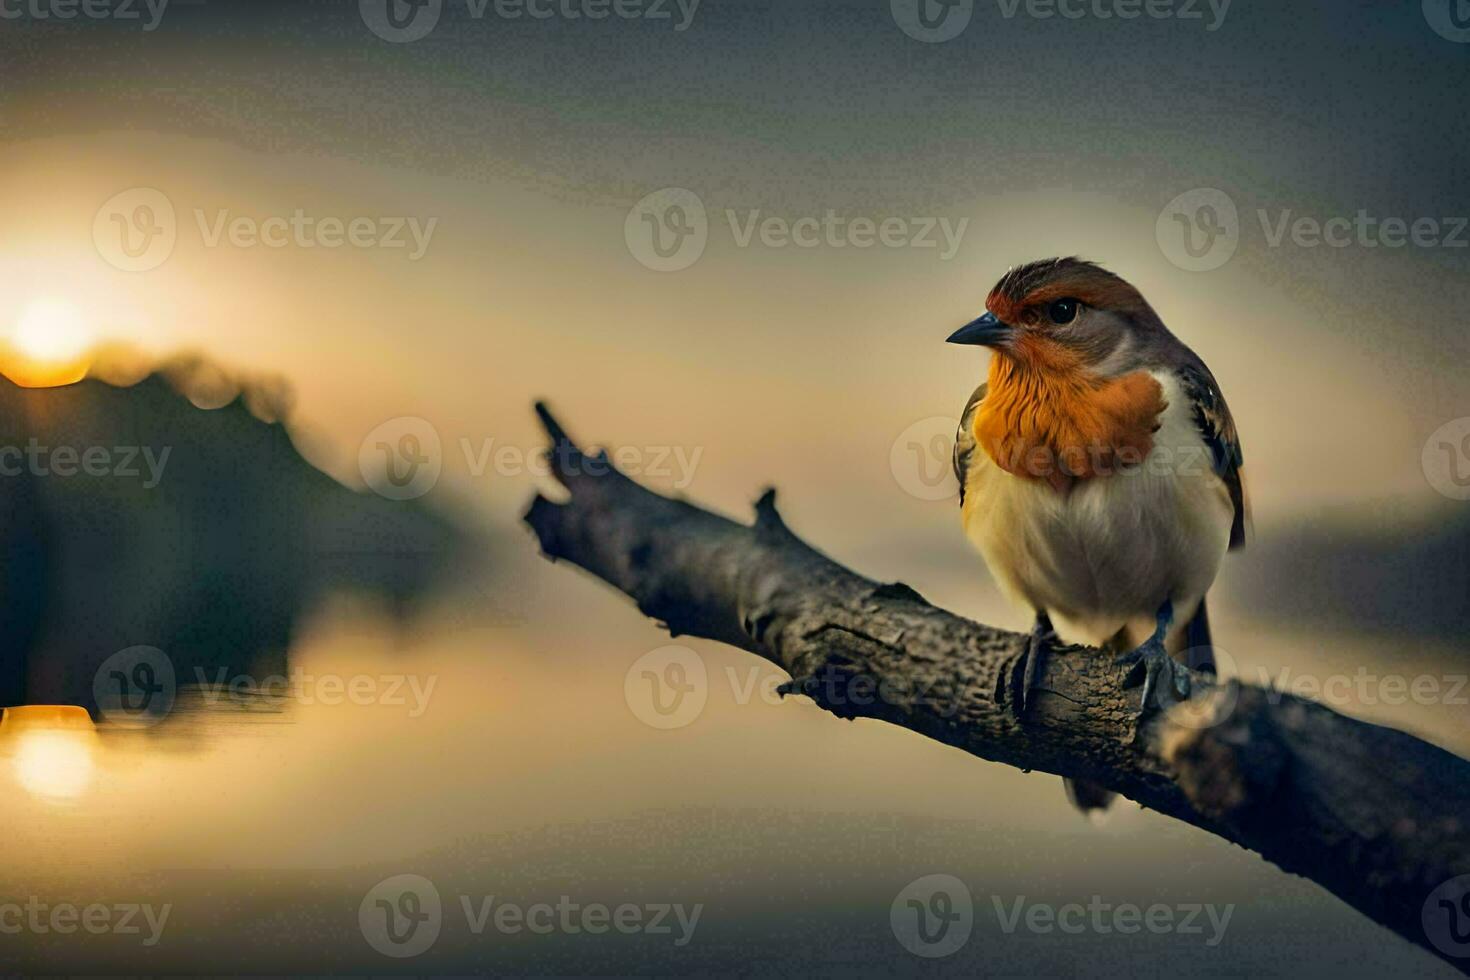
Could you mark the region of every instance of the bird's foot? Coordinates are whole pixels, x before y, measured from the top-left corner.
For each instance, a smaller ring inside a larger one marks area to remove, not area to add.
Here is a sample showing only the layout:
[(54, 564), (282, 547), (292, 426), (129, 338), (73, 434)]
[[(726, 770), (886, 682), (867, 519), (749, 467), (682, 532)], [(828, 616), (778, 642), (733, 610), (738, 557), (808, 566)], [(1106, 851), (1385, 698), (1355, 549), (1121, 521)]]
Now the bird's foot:
[(1049, 619), (1044, 613), (1039, 615), (1029, 635), (1023, 658), (1024, 665), (1020, 691), (1012, 703), (1012, 712), (1018, 721), (1022, 719), (1033, 700), (1032, 693), (1035, 689), (1051, 647), (1058, 641)]
[(1149, 713), (1151, 707), (1163, 710), (1190, 696), (1192, 681), (1190, 671), (1171, 656), (1166, 649), (1162, 637), (1156, 634), (1139, 647), (1117, 657), (1115, 663), (1132, 667), (1124, 681), (1124, 688), (1130, 688), (1142, 683), (1143, 689), (1139, 713), (1140, 717)]

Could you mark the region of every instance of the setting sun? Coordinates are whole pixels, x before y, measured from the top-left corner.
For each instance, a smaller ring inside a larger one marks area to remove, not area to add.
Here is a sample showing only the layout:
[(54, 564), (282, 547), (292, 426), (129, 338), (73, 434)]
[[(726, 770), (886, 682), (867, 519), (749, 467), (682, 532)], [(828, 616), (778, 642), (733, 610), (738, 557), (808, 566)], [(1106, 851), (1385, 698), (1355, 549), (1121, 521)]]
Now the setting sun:
[(34, 796), (54, 800), (70, 800), (80, 796), (91, 784), (95, 768), (96, 732), (87, 710), (74, 706), (26, 706), (5, 709), (0, 721), (0, 736), (12, 742), (14, 774), (21, 785)]
[(53, 387), (75, 383), (85, 377), (90, 366), (90, 351), (95, 339), (80, 311), (70, 303), (53, 299), (38, 299), (30, 304), (19, 317), (0, 351), (0, 370), (15, 383), (25, 387)]

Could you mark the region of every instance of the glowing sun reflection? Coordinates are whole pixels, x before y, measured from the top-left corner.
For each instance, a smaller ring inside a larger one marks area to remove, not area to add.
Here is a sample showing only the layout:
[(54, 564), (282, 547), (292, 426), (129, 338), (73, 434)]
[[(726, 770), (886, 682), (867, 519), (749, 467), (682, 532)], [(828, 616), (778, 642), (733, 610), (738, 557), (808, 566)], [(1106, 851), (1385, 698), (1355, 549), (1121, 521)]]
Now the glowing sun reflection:
[(74, 706), (27, 706), (6, 709), (0, 720), (0, 740), (9, 751), (15, 775), (19, 783), (34, 796), (55, 801), (69, 801), (81, 796), (92, 783), (96, 766), (97, 734), (87, 710)]

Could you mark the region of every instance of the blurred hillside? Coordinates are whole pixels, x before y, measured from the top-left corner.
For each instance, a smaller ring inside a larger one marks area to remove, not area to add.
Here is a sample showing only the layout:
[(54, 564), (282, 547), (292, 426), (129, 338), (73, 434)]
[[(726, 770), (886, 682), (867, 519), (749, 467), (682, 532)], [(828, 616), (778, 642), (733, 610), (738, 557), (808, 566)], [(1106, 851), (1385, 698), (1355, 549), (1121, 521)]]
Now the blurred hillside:
[(1231, 560), (1230, 587), (1235, 600), (1261, 618), (1303, 626), (1390, 634), (1407, 638), (1433, 638), (1458, 643), (1470, 640), (1470, 513), (1451, 505), (1426, 511), (1421, 500), (1384, 500), (1375, 505), (1329, 508), (1257, 540)]
[(438, 584), (484, 561), (484, 537), (414, 502), (399, 503), (345, 487), (304, 460), (286, 424), (290, 397), (279, 384), (239, 381), (206, 362), (186, 358), (163, 366), (125, 387), (92, 378), (64, 388), (25, 389), (0, 378), (0, 551), (3, 555), (3, 600), (0, 604), (0, 704), (74, 703), (96, 708), (92, 684), (99, 665), (120, 650), (145, 645), (167, 652), (182, 686), (198, 674), (264, 677), (284, 672), (294, 627), (305, 612), (331, 591), (351, 591), (381, 600), (403, 618)]

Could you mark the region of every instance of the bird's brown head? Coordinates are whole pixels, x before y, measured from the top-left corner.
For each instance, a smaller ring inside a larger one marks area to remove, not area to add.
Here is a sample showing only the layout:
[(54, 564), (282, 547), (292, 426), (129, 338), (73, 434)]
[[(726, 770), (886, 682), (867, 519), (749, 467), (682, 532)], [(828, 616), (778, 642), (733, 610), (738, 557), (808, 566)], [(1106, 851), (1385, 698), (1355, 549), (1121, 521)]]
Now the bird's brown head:
[(986, 313), (948, 337), (950, 343), (988, 346), (1006, 359), (1042, 370), (1053, 369), (1099, 368), (1117, 355), (1125, 353), (1161, 326), (1155, 313), (1137, 290), (1125, 280), (1095, 264), (1076, 258), (1054, 258), (1011, 268), (988, 294)]

